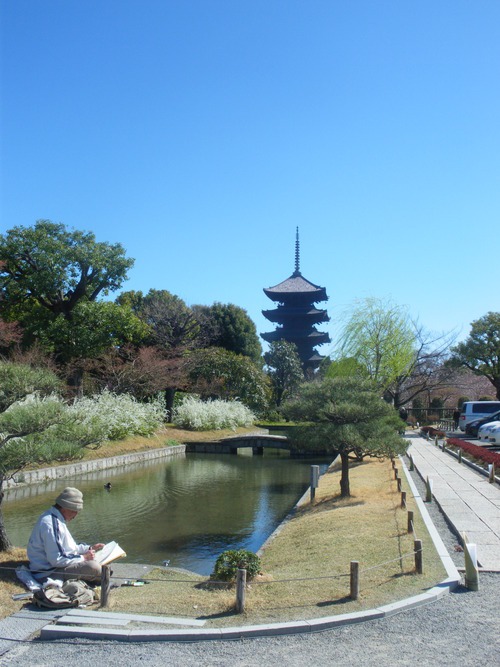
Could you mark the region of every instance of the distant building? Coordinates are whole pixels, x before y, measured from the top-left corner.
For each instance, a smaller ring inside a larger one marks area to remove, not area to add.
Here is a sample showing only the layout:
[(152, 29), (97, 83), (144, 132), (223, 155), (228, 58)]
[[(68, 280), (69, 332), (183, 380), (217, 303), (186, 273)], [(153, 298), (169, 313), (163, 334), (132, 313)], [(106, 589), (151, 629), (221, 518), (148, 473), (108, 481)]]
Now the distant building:
[(305, 372), (316, 369), (324, 357), (318, 353), (315, 347), (331, 341), (329, 334), (318, 331), (315, 327), (316, 324), (330, 321), (326, 310), (316, 308), (314, 304), (329, 300), (325, 288), (314, 284), (303, 277), (300, 271), (300, 258), (299, 235), (297, 227), (296, 236), (295, 263), (295, 271), (289, 278), (275, 286), (262, 290), (272, 301), (277, 302), (277, 309), (262, 311), (263, 315), (270, 321), (279, 325), (273, 332), (260, 334), (262, 338), (269, 343), (274, 341), (283, 340), (295, 343)]

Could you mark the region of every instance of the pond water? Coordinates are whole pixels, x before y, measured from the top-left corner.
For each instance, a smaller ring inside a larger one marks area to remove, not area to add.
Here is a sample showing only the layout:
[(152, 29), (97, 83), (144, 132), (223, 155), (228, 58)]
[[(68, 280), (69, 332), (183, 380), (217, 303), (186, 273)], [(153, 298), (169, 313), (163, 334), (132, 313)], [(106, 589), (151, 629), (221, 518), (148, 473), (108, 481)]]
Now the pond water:
[[(210, 574), (217, 556), (226, 549), (244, 548), (256, 552), (309, 486), (310, 465), (319, 461), (290, 459), (285, 452), (266, 452), (264, 456), (191, 454), (171, 459), (133, 465), (56, 481), (8, 492), (2, 505), (7, 532), (13, 544), (25, 547), (34, 524), (39, 514), (52, 505), (56, 496), (66, 486), (77, 486), (84, 493), (84, 509), (71, 524), (71, 532), (77, 541), (92, 543), (116, 540), (124, 549), (130, 562), (160, 564), (169, 559), (170, 566), (185, 568), (205, 575)], [(111, 482), (112, 489), (108, 492), (103, 485)]]

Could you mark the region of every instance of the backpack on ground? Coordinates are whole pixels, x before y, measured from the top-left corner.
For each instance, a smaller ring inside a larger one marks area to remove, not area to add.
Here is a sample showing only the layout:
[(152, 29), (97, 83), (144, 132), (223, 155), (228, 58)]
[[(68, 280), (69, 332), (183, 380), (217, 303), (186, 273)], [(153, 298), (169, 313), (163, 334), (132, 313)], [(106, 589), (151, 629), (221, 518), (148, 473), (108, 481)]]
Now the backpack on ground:
[(96, 591), (88, 586), (84, 581), (78, 580), (68, 580), (60, 587), (52, 586), (36, 591), (33, 596), (33, 603), (40, 608), (59, 609), (89, 606), (97, 602), (98, 598)]

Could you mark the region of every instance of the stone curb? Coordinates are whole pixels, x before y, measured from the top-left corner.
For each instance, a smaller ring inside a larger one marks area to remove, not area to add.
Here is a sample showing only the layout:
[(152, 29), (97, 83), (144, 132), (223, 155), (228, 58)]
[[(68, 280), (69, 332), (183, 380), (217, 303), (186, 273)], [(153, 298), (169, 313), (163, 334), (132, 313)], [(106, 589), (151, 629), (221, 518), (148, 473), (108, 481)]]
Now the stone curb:
[(54, 480), (70, 478), (77, 475), (81, 475), (124, 466), (131, 464), (181, 455), (185, 453), (186, 445), (182, 444), (169, 447), (164, 447), (99, 459), (94, 459), (87, 461), (79, 461), (63, 465), (24, 471), (15, 476), (15, 480), (7, 480), (5, 487), (13, 497), (15, 490), (24, 489), (30, 485)]

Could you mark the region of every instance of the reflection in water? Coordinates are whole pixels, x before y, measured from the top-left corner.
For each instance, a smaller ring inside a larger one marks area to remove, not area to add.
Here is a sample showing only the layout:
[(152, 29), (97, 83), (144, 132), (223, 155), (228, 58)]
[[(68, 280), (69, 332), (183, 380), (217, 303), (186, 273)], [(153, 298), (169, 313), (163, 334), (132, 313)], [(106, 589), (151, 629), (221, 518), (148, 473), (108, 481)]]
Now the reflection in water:
[[(116, 539), (124, 549), (130, 562), (159, 563), (170, 559), (170, 566), (186, 568), (204, 574), (209, 574), (218, 555), (227, 548), (243, 548), (256, 551), (284, 517), (308, 486), (311, 461), (289, 459), (281, 453), (268, 454), (264, 456), (191, 454), (160, 462), (151, 462), (85, 475), (8, 492), (3, 506), (8, 535), (16, 546), (26, 546), (32, 528), (39, 514), (52, 505), (58, 492), (66, 486), (77, 486), (84, 494), (84, 509), (71, 524), (71, 530), (76, 540), (91, 543)], [(112, 489), (108, 492), (103, 485), (111, 481)]]

